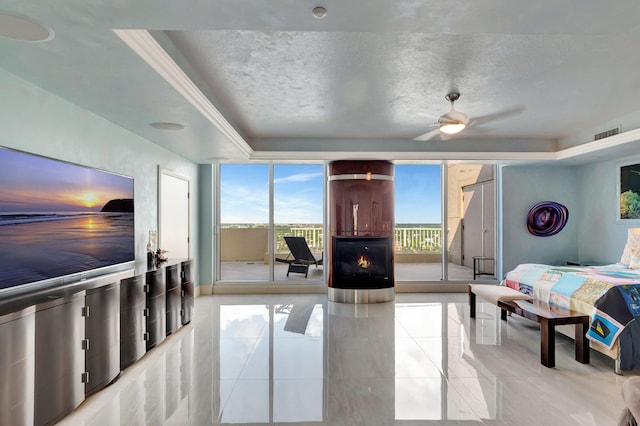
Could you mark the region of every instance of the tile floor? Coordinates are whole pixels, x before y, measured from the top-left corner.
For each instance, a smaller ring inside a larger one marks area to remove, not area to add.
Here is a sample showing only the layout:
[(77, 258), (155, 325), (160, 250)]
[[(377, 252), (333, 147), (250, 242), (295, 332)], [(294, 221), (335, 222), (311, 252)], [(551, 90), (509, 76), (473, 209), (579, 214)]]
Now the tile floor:
[(148, 353), (141, 360), (124, 371), (116, 382), (86, 400), (79, 408), (62, 420), (61, 425), (218, 425), (222, 424), (387, 425), (615, 425), (624, 404), (620, 392), (625, 377), (639, 372), (625, 372), (625, 376), (614, 375), (612, 360), (592, 351), (589, 366), (573, 360), (573, 342), (563, 336), (556, 337), (556, 368), (548, 369), (539, 363), (539, 325), (514, 316), (502, 323), (495, 306), (479, 302), (477, 320), (469, 320), (467, 298), (465, 294), (398, 294), (395, 302), (373, 305), (351, 305), (328, 302), (325, 295), (278, 295), (204, 296), (196, 299), (195, 319)]

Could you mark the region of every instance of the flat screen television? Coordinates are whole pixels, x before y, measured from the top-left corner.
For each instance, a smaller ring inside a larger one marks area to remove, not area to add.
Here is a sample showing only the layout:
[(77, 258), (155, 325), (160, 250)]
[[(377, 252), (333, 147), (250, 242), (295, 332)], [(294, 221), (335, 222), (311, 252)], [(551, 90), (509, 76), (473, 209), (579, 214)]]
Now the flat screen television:
[(69, 276), (129, 262), (135, 260), (134, 205), (134, 182), (133, 178), (6, 148), (0, 146), (0, 295), (7, 289), (39, 283), (53, 285)]

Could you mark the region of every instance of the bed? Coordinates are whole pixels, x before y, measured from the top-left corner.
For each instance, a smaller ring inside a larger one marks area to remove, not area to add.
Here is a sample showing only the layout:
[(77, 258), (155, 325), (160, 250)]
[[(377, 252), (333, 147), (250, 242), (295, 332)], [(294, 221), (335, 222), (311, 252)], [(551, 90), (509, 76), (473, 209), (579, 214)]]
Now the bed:
[[(515, 269), (506, 274), (502, 284), (550, 304), (572, 309), (589, 315), (591, 324), (587, 336), (592, 348), (614, 359), (616, 372), (623, 370), (640, 369), (640, 324), (635, 319), (640, 316), (640, 270), (632, 269), (622, 263), (596, 267), (568, 266), (554, 266), (530, 263), (518, 265)], [(564, 330), (558, 330), (573, 337), (572, 330)]]

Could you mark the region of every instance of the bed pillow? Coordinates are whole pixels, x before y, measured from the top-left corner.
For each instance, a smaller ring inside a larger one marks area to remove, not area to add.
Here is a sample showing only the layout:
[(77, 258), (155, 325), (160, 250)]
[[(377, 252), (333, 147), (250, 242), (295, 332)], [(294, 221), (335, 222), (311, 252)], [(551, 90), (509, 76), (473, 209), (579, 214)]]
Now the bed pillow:
[(634, 269), (640, 269), (640, 251), (636, 250), (631, 252), (629, 264), (629, 268)]
[(627, 241), (625, 246), (619, 263), (627, 265), (631, 265), (632, 257), (632, 253), (636, 252), (640, 253), (640, 228), (630, 228), (628, 231), (628, 236)]

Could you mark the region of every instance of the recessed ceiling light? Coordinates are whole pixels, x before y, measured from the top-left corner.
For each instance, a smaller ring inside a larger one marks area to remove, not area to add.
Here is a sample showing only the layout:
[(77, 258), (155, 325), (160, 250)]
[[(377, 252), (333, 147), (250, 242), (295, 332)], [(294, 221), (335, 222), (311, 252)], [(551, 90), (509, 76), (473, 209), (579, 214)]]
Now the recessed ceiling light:
[(184, 129), (184, 125), (176, 123), (166, 122), (155, 122), (150, 124), (151, 127), (161, 130), (174, 131), (180, 130)]
[(318, 6), (320, 7), (316, 7), (313, 9), (313, 13), (314, 17), (319, 19), (323, 18), (327, 15), (327, 11), (324, 7)]
[(0, 37), (3, 37), (19, 41), (38, 42), (53, 40), (54, 34), (53, 30), (41, 24), (30, 18), (6, 13), (0, 13)]
[(211, 157), (207, 157), (207, 160), (210, 161), (215, 162), (228, 160), (230, 158), (226, 157), (223, 157), (213, 156)]

